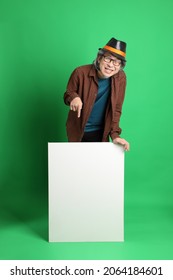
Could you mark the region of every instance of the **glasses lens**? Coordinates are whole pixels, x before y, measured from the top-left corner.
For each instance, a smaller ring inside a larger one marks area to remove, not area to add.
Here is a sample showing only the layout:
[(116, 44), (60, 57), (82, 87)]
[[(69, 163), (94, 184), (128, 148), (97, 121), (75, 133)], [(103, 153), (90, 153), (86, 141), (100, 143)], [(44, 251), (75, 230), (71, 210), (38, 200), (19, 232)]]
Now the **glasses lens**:
[(108, 57), (104, 56), (104, 61), (110, 63), (111, 61), (110, 57)]
[(122, 63), (120, 61), (109, 58), (111, 57), (105, 56), (104, 57), (104, 61), (108, 63), (110, 63), (112, 61), (114, 66), (118, 66)]

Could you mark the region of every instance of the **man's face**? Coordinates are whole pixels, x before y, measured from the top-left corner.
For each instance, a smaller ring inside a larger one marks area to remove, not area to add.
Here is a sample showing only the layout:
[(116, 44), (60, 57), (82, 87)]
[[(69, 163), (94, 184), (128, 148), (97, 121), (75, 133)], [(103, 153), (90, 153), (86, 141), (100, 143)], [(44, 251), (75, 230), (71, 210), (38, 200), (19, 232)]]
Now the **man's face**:
[(114, 75), (119, 72), (119, 71), (121, 67), (121, 60), (117, 59), (116, 57), (112, 55), (108, 52), (103, 55), (105, 56), (100, 56), (98, 60), (100, 68), (100, 70), (98, 72), (98, 76), (101, 78), (108, 78)]

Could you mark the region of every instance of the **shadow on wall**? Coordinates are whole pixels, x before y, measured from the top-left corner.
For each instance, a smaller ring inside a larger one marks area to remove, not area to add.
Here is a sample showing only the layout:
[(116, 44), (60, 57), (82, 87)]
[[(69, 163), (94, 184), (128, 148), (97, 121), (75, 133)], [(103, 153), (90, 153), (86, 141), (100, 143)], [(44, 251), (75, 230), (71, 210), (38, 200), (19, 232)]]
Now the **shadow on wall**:
[[(65, 138), (65, 121), (63, 118), (63, 113), (64, 109), (62, 95), (63, 97), (63, 90), (56, 88), (49, 87), (49, 90), (38, 85), (26, 90), (25, 88), (13, 93), (13, 96), (10, 102), (8, 120), (5, 131), (4, 140), (3, 159), (4, 157), (3, 171), (0, 191), (1, 189), (1, 226), (8, 227), (23, 223), (28, 225), (33, 232), (46, 240), (47, 236), (48, 189), (48, 142), (64, 142)], [(42, 220), (41, 224), (34, 221)]]

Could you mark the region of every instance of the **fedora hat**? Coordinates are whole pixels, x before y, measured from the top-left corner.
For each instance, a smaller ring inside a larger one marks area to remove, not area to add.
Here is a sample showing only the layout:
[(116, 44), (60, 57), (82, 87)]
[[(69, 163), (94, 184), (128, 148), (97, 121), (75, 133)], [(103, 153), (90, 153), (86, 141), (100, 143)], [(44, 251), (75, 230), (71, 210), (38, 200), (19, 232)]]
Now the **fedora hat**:
[(99, 50), (107, 51), (109, 52), (121, 60), (125, 61), (126, 63), (126, 58), (125, 60), (126, 54), (126, 43), (122, 41), (118, 40), (114, 38), (111, 38), (107, 44), (102, 48), (99, 48)]

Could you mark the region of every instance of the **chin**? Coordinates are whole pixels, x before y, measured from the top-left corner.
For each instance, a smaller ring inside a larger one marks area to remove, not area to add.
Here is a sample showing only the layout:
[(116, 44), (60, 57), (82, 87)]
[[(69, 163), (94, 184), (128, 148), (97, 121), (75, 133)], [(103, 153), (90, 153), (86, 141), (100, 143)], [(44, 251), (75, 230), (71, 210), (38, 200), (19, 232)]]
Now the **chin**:
[(102, 75), (106, 78), (109, 78), (114, 75), (114, 73), (112, 74), (113, 73), (109, 74), (106, 73)]
[(106, 73), (103, 71), (99, 71), (98, 73), (100, 78), (104, 79), (109, 78), (115, 74), (113, 73), (109, 73), (111, 74)]

